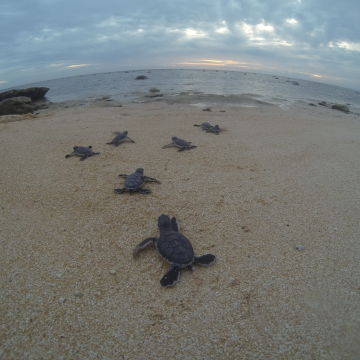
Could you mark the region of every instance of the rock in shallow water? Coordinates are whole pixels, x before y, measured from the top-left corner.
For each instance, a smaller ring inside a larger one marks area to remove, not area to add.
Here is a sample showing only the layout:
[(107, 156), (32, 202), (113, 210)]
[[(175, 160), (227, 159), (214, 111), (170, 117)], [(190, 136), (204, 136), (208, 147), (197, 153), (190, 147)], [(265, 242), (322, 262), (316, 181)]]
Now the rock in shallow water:
[(350, 111), (347, 105), (339, 104), (335, 104), (330, 108), (337, 110), (347, 113), (351, 112)]

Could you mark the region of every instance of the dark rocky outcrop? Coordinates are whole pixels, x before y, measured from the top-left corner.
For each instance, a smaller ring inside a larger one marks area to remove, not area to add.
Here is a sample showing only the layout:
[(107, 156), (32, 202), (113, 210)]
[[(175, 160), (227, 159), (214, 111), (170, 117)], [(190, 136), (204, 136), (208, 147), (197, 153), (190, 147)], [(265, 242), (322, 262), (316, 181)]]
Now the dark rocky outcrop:
[(8, 98), (4, 100), (0, 101), (0, 115), (20, 114), (31, 113), (37, 109), (31, 103), (31, 98), (22, 96), (18, 97)]
[(32, 87), (34, 88), (20, 89), (16, 89), (7, 91), (0, 93), (0, 115), (22, 114), (31, 113), (41, 108), (47, 108), (45, 95), (50, 88), (44, 87)]
[(43, 99), (44, 99), (45, 95), (49, 90), (49, 88), (45, 87), (31, 87), (33, 88), (20, 89), (16, 89), (10, 90), (0, 93), (0, 101), (9, 98), (18, 97), (23, 96), (31, 98), (32, 101), (37, 101)]

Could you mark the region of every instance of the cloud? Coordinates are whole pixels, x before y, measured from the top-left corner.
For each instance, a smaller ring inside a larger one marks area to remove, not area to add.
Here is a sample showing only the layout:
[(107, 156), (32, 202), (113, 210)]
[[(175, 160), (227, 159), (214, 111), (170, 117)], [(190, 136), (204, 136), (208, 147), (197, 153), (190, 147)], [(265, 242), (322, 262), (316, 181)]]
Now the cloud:
[[(346, 4), (321, 0), (314, 1), (252, 0), (191, 0), (163, 0), (120, 2), (116, 0), (108, 0), (106, 4), (93, 0), (79, 0), (75, 2), (67, 0), (34, 0), (30, 2), (7, 0), (2, 0), (0, 6), (0, 42), (2, 53), (0, 60), (0, 77), (10, 84), (63, 76), (71, 69), (74, 74), (89, 71), (105, 71), (123, 69), (136, 66), (144, 68), (151, 66), (165, 67), (169, 64), (194, 63), (190, 66), (209, 66), (234, 67), (254, 64), (254, 68), (269, 71), (286, 71), (295, 73), (320, 74), (325, 67), (327, 74), (345, 78), (342, 84), (352, 86), (359, 82), (359, 46), (360, 23), (357, 18), (360, 8), (359, 0), (348, 0)], [(225, 61), (239, 62), (230, 64)]]
[(91, 66), (91, 64), (73, 64), (71, 65), (66, 65), (65, 68), (72, 69), (76, 68), (80, 68), (84, 67)]
[(194, 66), (205, 67), (221, 67), (230, 66), (240, 68), (247, 68), (251, 65), (249, 63), (241, 62), (235, 60), (227, 59), (222, 60), (218, 59), (202, 59), (198, 60), (195, 60), (179, 62), (176, 64), (178, 65)]
[(286, 19), (285, 20), (285, 21), (287, 24), (294, 25), (298, 24), (299, 22), (297, 19), (293, 18), (288, 18)]
[(329, 42), (329, 47), (332, 48), (338, 48), (345, 49), (351, 51), (360, 52), (360, 42), (352, 42), (344, 41), (332, 42), (333, 41)]

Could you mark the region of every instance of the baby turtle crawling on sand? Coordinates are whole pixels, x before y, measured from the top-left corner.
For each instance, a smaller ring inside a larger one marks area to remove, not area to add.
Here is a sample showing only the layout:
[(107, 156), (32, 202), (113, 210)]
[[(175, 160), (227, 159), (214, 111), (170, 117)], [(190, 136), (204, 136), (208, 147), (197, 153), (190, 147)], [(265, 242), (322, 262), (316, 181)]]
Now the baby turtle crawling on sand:
[(114, 132), (116, 135), (111, 142), (106, 143), (109, 144), (111, 144), (117, 146), (118, 146), (126, 140), (128, 140), (133, 143), (136, 143), (132, 139), (127, 136), (128, 135), (128, 131), (123, 131), (125, 132)]
[(158, 180), (147, 176), (144, 176), (144, 169), (142, 168), (138, 168), (135, 172), (129, 175), (124, 174), (120, 174), (119, 177), (124, 177), (125, 179), (124, 188), (113, 189), (115, 193), (120, 194), (127, 192), (132, 193), (137, 192), (143, 194), (147, 194), (152, 192), (148, 189), (144, 189), (143, 186), (146, 182), (152, 182), (161, 183)]
[(180, 279), (180, 269), (185, 268), (192, 270), (192, 266), (195, 264), (204, 265), (212, 265), (215, 261), (215, 256), (211, 254), (208, 254), (200, 256), (195, 256), (192, 246), (189, 240), (183, 235), (179, 231), (178, 225), (174, 216), (170, 221), (170, 217), (166, 215), (161, 215), (158, 219), (158, 225), (160, 233), (160, 238), (153, 237), (147, 238), (137, 245), (134, 251), (134, 257), (141, 250), (153, 243), (160, 254), (163, 257), (170, 263), (170, 268), (160, 281), (160, 284), (165, 287), (174, 285)]
[(73, 152), (69, 154), (66, 155), (65, 158), (68, 158), (72, 156), (79, 156), (80, 158), (80, 160), (84, 160), (89, 157), (100, 154), (101, 153), (96, 153), (92, 151), (92, 146), (85, 147), (81, 146), (74, 146), (73, 148)]
[(177, 147), (179, 148), (178, 152), (179, 151), (189, 150), (198, 147), (194, 145), (191, 144), (193, 143), (184, 140), (174, 136), (170, 139), (172, 139), (172, 142), (169, 144), (162, 147), (164, 150), (164, 148), (173, 147)]
[(207, 131), (205, 132), (209, 132), (213, 133), (218, 134), (220, 133), (220, 129), (219, 125), (214, 125), (214, 126), (207, 122), (204, 122), (199, 125), (200, 124), (194, 124), (194, 126), (201, 127), (201, 129)]

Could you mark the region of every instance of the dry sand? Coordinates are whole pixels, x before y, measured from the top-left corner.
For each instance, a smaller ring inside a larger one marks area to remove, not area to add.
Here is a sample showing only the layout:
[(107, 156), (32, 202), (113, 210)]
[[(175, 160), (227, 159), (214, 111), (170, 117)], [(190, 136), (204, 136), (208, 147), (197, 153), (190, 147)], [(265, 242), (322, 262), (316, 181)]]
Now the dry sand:
[[(0, 121), (1, 270), (0, 359), (341, 359), (360, 359), (360, 309), (359, 226), (360, 204), (360, 117), (325, 108), (296, 105), (287, 110), (262, 105), (252, 108), (214, 105), (211, 113), (187, 104), (153, 102), (115, 107), (88, 106), (54, 110), (34, 117), (2, 117)], [(196, 254), (214, 253), (218, 261), (213, 267), (196, 267), (193, 273), (183, 270), (180, 282), (173, 288), (161, 288), (159, 281), (168, 266), (153, 249), (144, 250), (136, 260), (131, 257), (133, 247), (145, 237), (157, 235), (157, 217), (162, 213), (177, 216), (183, 233), (192, 241)], [(130, 173), (143, 166), (146, 175), (160, 179), (162, 184), (148, 184), (153, 194), (115, 195), (113, 189), (122, 185), (118, 173)], [(102, 154), (83, 161), (63, 158), (76, 145), (90, 145)], [(191, 141), (199, 148), (184, 152), (160, 148), (169, 142), (172, 134)], [(116, 148), (105, 144), (116, 131), (128, 130), (136, 144), (126, 143)], [(207, 134), (192, 124), (208, 121), (227, 129), (219, 135)], [(303, 251), (295, 250), (296, 245), (305, 246)]]

